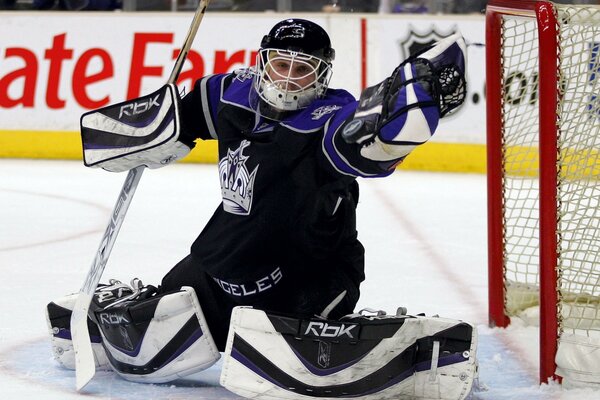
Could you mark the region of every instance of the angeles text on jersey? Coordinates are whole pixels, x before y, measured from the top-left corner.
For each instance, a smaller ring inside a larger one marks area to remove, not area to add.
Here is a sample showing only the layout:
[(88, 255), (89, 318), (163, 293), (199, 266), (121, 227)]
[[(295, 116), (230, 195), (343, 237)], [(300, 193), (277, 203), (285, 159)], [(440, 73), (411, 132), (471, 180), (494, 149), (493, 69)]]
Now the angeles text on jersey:
[(227, 293), (237, 297), (243, 297), (263, 292), (272, 288), (279, 283), (283, 276), (281, 269), (278, 267), (268, 275), (253, 282), (241, 283), (235, 284), (213, 277), (213, 279), (218, 285), (222, 289)]

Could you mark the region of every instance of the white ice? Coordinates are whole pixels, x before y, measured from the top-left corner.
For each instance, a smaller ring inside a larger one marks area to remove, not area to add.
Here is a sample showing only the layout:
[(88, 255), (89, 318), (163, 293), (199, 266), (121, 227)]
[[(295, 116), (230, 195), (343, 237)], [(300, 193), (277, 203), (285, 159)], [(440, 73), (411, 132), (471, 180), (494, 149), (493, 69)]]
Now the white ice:
[[(394, 312), (398, 306), (406, 306), (409, 312), (460, 319), (475, 323), (479, 331), (480, 385), (473, 398), (490, 400), (569, 399), (600, 399), (600, 393), (589, 389), (567, 390), (556, 384), (538, 386), (537, 381), (537, 329), (516, 324), (506, 330), (487, 328), (487, 286), (486, 185), (484, 176), (400, 171), (384, 180), (362, 180), (358, 219), (359, 235), (367, 250), (367, 279), (363, 286), (359, 307), (370, 307)], [(0, 160), (0, 305), (2, 316), (0, 327), (0, 399), (57, 400), (83, 398), (138, 400), (165, 399), (232, 399), (237, 397), (218, 386), (219, 365), (173, 385), (148, 385), (125, 382), (109, 372), (99, 373), (82, 394), (76, 394), (74, 372), (59, 368), (52, 359), (44, 313), (45, 305), (54, 298), (79, 290), (96, 251), (125, 176), (86, 168), (79, 162), (57, 161)], [(215, 165), (180, 164), (145, 172), (103, 276), (127, 281), (134, 276), (154, 285), (180, 259), (187, 254), (190, 245), (221, 200)]]

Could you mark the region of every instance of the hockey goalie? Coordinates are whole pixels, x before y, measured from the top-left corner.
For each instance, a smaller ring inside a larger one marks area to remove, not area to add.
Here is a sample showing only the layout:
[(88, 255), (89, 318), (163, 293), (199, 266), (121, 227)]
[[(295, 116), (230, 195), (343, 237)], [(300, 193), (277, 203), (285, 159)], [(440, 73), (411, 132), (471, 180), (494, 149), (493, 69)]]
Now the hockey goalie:
[[(357, 237), (356, 212), (359, 196), (357, 178), (383, 178), (390, 175), (413, 149), (429, 140), (441, 119), (462, 105), (466, 94), (466, 44), (459, 34), (448, 37), (402, 62), (385, 81), (364, 90), (358, 101), (345, 90), (328, 88), (335, 54), (327, 34), (318, 24), (302, 19), (287, 19), (276, 24), (262, 40), (255, 67), (201, 78), (183, 99), (172, 84), (151, 95), (84, 114), (81, 121), (85, 165), (119, 172), (143, 166), (155, 169), (185, 156), (198, 140), (217, 140), (219, 152), (218, 174), (223, 200), (193, 244), (189, 255), (172, 268), (156, 286), (145, 286), (135, 278), (130, 286), (113, 280), (97, 287), (87, 321), (98, 368), (110, 368), (125, 379), (138, 382), (166, 382), (206, 369), (224, 355), (220, 384), (243, 397), (258, 399), (466, 399), (477, 375), (477, 336), (475, 326), (463, 321), (398, 312), (356, 311), (360, 285), (364, 278), (364, 249)], [(69, 322), (75, 296), (67, 296), (48, 304), (47, 312), (56, 360), (65, 367), (74, 368)]]

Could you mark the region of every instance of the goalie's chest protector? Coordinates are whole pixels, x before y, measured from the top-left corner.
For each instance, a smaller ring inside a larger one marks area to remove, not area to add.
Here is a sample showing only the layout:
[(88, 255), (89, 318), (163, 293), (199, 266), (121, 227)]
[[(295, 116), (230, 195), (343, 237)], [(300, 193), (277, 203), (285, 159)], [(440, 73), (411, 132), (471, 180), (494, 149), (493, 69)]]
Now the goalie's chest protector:
[[(319, 211), (314, 209), (324, 206), (331, 190), (345, 190), (352, 181), (331, 173), (325, 169), (321, 147), (325, 123), (334, 112), (353, 99), (347, 91), (318, 101), (311, 107), (300, 111), (281, 122), (259, 119), (249, 105), (248, 96), (252, 81), (235, 79), (222, 92), (215, 123), (218, 138), (219, 160), (218, 166), (222, 203), (192, 247), (192, 251), (211, 275), (229, 283), (237, 284), (240, 277), (246, 280), (259, 281), (268, 277), (268, 281), (277, 280), (290, 261), (290, 257), (298, 258), (298, 252), (308, 254), (301, 231), (318, 219)], [(331, 198), (331, 209), (335, 207), (335, 199)], [(330, 238), (339, 242), (339, 236)], [(340, 219), (342, 225), (347, 222)]]

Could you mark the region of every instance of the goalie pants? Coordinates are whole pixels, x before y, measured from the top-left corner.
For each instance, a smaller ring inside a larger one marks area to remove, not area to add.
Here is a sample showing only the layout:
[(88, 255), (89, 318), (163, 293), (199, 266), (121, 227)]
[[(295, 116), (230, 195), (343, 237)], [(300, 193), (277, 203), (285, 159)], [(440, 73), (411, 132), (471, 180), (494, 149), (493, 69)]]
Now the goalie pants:
[[(213, 338), (219, 351), (224, 351), (227, 337), (232, 309), (237, 306), (244, 305), (267, 311), (279, 312), (297, 315), (300, 318), (309, 318), (320, 314), (345, 291), (346, 293), (328, 315), (328, 319), (338, 319), (343, 316), (352, 313), (359, 297), (359, 285), (342, 272), (334, 269), (328, 272), (321, 270), (318, 275), (307, 273), (294, 276), (286, 271), (286, 278), (272, 289), (258, 294), (242, 298), (233, 296), (224, 291), (215, 281), (212, 277), (200, 268), (193, 255), (190, 254), (176, 265), (163, 279), (159, 289), (161, 293), (174, 290), (178, 290), (183, 286), (190, 286), (194, 288)], [(362, 254), (355, 261), (363, 263)]]

